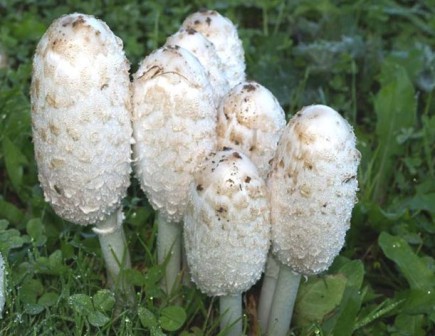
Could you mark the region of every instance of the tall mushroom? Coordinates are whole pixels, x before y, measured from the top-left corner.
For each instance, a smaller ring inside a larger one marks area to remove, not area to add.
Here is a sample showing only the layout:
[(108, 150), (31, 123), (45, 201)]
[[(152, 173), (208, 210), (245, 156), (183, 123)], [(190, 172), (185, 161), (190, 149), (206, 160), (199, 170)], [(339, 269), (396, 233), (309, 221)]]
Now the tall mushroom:
[(195, 180), (190, 189), (190, 202), (184, 218), (184, 234), (187, 259), (192, 279), (202, 292), (209, 296), (220, 296), (221, 330), (228, 330), (228, 335), (240, 336), (242, 332), (242, 310), (241, 293), (250, 288), (260, 277), (263, 271), (269, 246), (270, 238), (269, 205), (264, 180), (260, 177), (254, 164), (243, 154), (226, 147), (224, 150), (210, 156), (204, 168), (196, 174)]
[(193, 179), (193, 174), (200, 169), (200, 165), (215, 147), (216, 112), (213, 91), (204, 68), (190, 52), (178, 46), (168, 46), (157, 50), (145, 58), (134, 77), (133, 88), (133, 130), (135, 141), (133, 149), (136, 162), (135, 167), (141, 186), (154, 209), (158, 211), (158, 231), (157, 242), (159, 263), (167, 262), (165, 281), (166, 292), (170, 294), (180, 270), (181, 254), (181, 223), (188, 200), (188, 188)]
[(232, 87), (245, 80), (245, 63), (243, 46), (238, 34), (236, 26), (227, 18), (218, 13), (217, 11), (204, 9), (189, 15), (184, 21), (182, 26), (187, 29), (191, 28), (203, 34), (208, 40), (212, 42), (216, 49), (218, 55), (221, 59), (224, 66), (225, 74), (231, 87)]
[(224, 65), (219, 57), (213, 44), (200, 33), (192, 28), (185, 29), (181, 28), (179, 31), (167, 38), (165, 45), (168, 46), (178, 46), (190, 51), (193, 55), (197, 57), (200, 62), (203, 66), (207, 73), (214, 92), (215, 102), (216, 106), (218, 106), (222, 98), (230, 89), (228, 81), (224, 72)]
[[(266, 179), (271, 167), (270, 163), (274, 157), (279, 139), (285, 126), (285, 114), (278, 101), (268, 89), (253, 80), (240, 83), (231, 89), (224, 97), (218, 109), (218, 123), (217, 127), (218, 147), (231, 147), (241, 151), (249, 157), (256, 166), (261, 177)], [(276, 280), (277, 273), (273, 257), (269, 254), (259, 304), (259, 321), (262, 329), (266, 328)]]
[(277, 151), (272, 163), (272, 170), (267, 182), (271, 205), (272, 235), (272, 250), (281, 265), (268, 325), (268, 335), (286, 335), (289, 328), (295, 298), (301, 275), (313, 275), (327, 270), (343, 246), (346, 232), (349, 228), (352, 210), (356, 200), (356, 192), (358, 188), (357, 171), (360, 160), (360, 154), (356, 147), (356, 140), (352, 128), (344, 118), (332, 108), (322, 105), (312, 105), (303, 109), (292, 118), (286, 127), (278, 145)]
[[(130, 259), (122, 226), (121, 200), (125, 196), (129, 183), (132, 130), (130, 119), (130, 95), (129, 64), (123, 52), (121, 40), (115, 36), (104, 22), (88, 15), (76, 13), (63, 16), (52, 23), (39, 42), (34, 56), (31, 88), (32, 122), (33, 139), (39, 180), (44, 192), (45, 200), (50, 203), (56, 213), (64, 219), (80, 225), (94, 225), (93, 229), (98, 235), (107, 267), (109, 283), (117, 281), (121, 266), (130, 267)], [(126, 291), (125, 283), (121, 281), (120, 286)]]

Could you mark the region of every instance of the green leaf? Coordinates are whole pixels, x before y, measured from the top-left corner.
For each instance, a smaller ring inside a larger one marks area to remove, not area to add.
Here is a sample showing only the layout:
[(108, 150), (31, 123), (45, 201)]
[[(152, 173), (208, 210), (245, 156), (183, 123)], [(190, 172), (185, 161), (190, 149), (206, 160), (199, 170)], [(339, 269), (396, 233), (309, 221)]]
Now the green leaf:
[(379, 238), (379, 244), (386, 256), (393, 261), (394, 261), (410, 285), (411, 289), (417, 289), (430, 290), (435, 285), (435, 277), (432, 271), (429, 269), (424, 261), (416, 255), (406, 241), (400, 237), (393, 236), (385, 232), (382, 232)]
[(405, 335), (414, 336), (425, 336), (427, 335), (423, 328), (424, 321), (425, 319), (424, 315), (414, 315), (400, 314), (396, 317), (394, 325), (396, 332), (391, 334), (393, 336), (401, 336)]
[(327, 275), (321, 278), (312, 278), (306, 283), (301, 283), (295, 305), (294, 321), (297, 326), (302, 326), (309, 323), (316, 323), (320, 322), (339, 305), (345, 289), (347, 281), (346, 277), (340, 274), (334, 275)]
[(40, 218), (35, 218), (28, 221), (26, 226), (26, 230), (29, 235), (33, 240), (36, 246), (40, 246), (44, 244), (46, 242), (47, 238), (44, 234), (45, 229)]
[(378, 200), (382, 199), (390, 179), (393, 175), (393, 165), (395, 162), (395, 156), (401, 154), (404, 149), (397, 141), (397, 137), (402, 129), (414, 127), (416, 116), (416, 110), (417, 106), (413, 84), (410, 80), (406, 71), (403, 67), (390, 61), (385, 61), (382, 66), (380, 78), (381, 88), (374, 100), (374, 106), (377, 117), (376, 132), (378, 139), (378, 143), (375, 169), (376, 173), (373, 199)]
[(181, 307), (177, 306), (170, 306), (162, 309), (160, 313), (160, 324), (163, 329), (169, 331), (175, 331), (181, 328), (185, 322), (187, 317), (185, 310)]
[(115, 299), (114, 293), (107, 289), (102, 289), (97, 292), (93, 297), (93, 302), (94, 308), (102, 312), (110, 312), (113, 308), (115, 304), (116, 300)]
[(44, 291), (44, 289), (40, 280), (34, 279), (29, 279), (24, 282), (21, 287), (19, 291), (19, 297), (22, 302), (32, 304), (36, 304), (37, 300), (37, 297), (41, 295)]
[(101, 312), (99, 311), (93, 311), (89, 313), (87, 317), (90, 324), (95, 327), (101, 327), (103, 326), (110, 321), (110, 318)]
[(154, 328), (158, 326), (158, 323), (156, 318), (154, 314), (149, 310), (141, 306), (138, 309), (138, 315), (141, 323), (144, 328), (148, 328), (149, 329)]
[(58, 302), (59, 296), (57, 293), (51, 292), (46, 292), (40, 298), (39, 297), (38, 304), (44, 307), (49, 307), (53, 306)]
[(0, 217), (6, 219), (10, 222), (14, 224), (17, 224), (21, 222), (24, 216), (22, 212), (14, 205), (13, 204), (0, 199)]
[(24, 309), (25, 313), (31, 315), (35, 315), (39, 314), (44, 310), (44, 306), (43, 305), (37, 304), (28, 303), (24, 305)]
[(412, 289), (399, 294), (399, 298), (406, 300), (402, 308), (402, 312), (409, 314), (431, 314), (435, 313), (435, 290), (430, 290)]
[(333, 330), (331, 334), (335, 336), (344, 336), (351, 335), (354, 328), (357, 314), (361, 306), (362, 302), (362, 297), (360, 294), (358, 289), (354, 287), (346, 287), (337, 315), (336, 322)]
[(26, 158), (21, 152), (20, 148), (16, 146), (8, 137), (3, 137), (3, 146), (4, 158), (7, 172), (10, 179), (15, 190), (18, 191), (22, 188), (23, 173), (23, 166), (28, 163)]
[(68, 302), (69, 304), (75, 312), (81, 315), (87, 316), (92, 312), (94, 311), (92, 300), (88, 295), (84, 294), (75, 294), (71, 296), (70, 295)]

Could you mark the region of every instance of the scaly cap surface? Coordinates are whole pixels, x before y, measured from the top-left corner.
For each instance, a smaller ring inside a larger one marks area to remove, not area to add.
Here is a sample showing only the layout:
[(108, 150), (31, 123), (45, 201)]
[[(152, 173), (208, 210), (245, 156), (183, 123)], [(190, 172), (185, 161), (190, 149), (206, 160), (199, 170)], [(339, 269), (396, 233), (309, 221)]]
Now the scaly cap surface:
[(32, 120), (33, 137), (40, 182), (44, 191), (45, 199), (49, 202), (60, 217), (75, 223), (83, 225), (91, 224), (104, 219), (119, 207), (129, 185), (131, 145), (130, 96), (129, 65), (123, 51), (121, 40), (114, 35), (105, 23), (91, 16), (76, 13), (60, 17), (52, 23), (38, 44), (33, 61), (33, 70), (31, 88)]
[(224, 66), (216, 51), (214, 45), (199, 32), (191, 28), (186, 29), (182, 28), (179, 31), (169, 37), (166, 41), (166, 46), (179, 46), (191, 52), (195, 56), (196, 56), (206, 71), (209, 77), (210, 83), (214, 91), (215, 99), (215, 105), (218, 106), (221, 99), (230, 89), (228, 81), (224, 72)]
[(323, 105), (312, 105), (303, 109), (292, 118), (286, 127), (278, 145), (277, 151), (272, 163), (272, 169), (268, 182), (268, 188), (270, 195), (272, 227), (272, 248), (279, 261), (301, 274), (308, 275), (320, 273), (328, 268), (343, 246), (346, 232), (349, 228), (352, 209), (356, 201), (356, 192), (358, 188), (357, 170), (360, 160), (360, 154), (355, 145), (356, 140), (352, 128), (344, 118), (331, 108)]
[(259, 279), (264, 268), (269, 248), (270, 232), (270, 215), (266, 189), (264, 181), (259, 177), (256, 167), (244, 154), (231, 149), (226, 149), (211, 155), (208, 159), (205, 167), (197, 173), (194, 183), (190, 186), (190, 202), (184, 218), (184, 229), (185, 245), (188, 263), (193, 280), (201, 291), (211, 296), (238, 294), (248, 289)]
[(187, 203), (189, 186), (193, 179), (193, 174), (200, 168), (200, 164), (216, 146), (216, 110), (213, 99), (213, 92), (206, 73), (203, 67), (195, 56), (183, 48), (177, 46), (161, 48), (146, 57), (134, 77), (133, 90), (133, 129), (135, 144), (133, 149), (136, 160), (135, 168), (142, 187), (154, 209), (160, 211), (163, 217), (172, 222), (181, 222)]
[(244, 51), (242, 42), (239, 38), (236, 26), (227, 18), (213, 10), (201, 10), (190, 15), (186, 18), (182, 25), (186, 29), (192, 28), (201, 33), (210, 41), (214, 44), (218, 55), (224, 65), (225, 73), (231, 87), (232, 87), (245, 80), (245, 68)]
[(231, 147), (240, 150), (250, 158), (257, 167), (261, 177), (265, 179), (270, 169), (270, 162), (274, 156), (278, 142), (285, 124), (285, 117), (284, 112), (277, 100), (270, 91), (263, 86), (253, 81), (247, 81), (239, 84), (232, 88), (230, 92), (224, 97), (218, 109), (218, 121), (217, 126), (218, 144), (218, 148), (227, 147)]

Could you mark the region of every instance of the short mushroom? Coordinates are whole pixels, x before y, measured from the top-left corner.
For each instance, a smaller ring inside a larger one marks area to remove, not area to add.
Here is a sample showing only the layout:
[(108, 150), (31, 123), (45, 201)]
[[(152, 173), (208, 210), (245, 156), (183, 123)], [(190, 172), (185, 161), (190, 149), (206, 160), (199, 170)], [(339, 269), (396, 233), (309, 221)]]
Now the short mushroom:
[[(132, 131), (130, 119), (130, 95), (129, 64), (124, 54), (121, 41), (104, 22), (88, 15), (76, 13), (63, 16), (53, 22), (39, 42), (34, 56), (31, 88), (32, 122), (33, 139), (39, 180), (44, 192), (45, 200), (50, 203), (55, 212), (64, 219), (79, 225), (93, 225), (100, 241), (108, 272), (108, 279), (110, 283), (117, 280), (121, 264), (126, 267), (130, 267), (130, 259), (122, 226), (121, 200), (125, 195), (130, 182), (129, 177), (130, 172)], [(122, 281), (119, 284), (122, 289), (127, 289)]]
[(281, 265), (268, 325), (268, 335), (285, 336), (288, 331), (294, 303), (301, 275), (315, 275), (327, 270), (343, 246), (346, 232), (349, 228), (352, 210), (356, 200), (356, 192), (358, 188), (357, 171), (360, 160), (360, 154), (356, 147), (356, 140), (352, 128), (344, 118), (332, 108), (322, 105), (312, 105), (301, 110), (289, 122), (285, 129), (278, 145), (277, 151), (272, 163), (272, 170), (267, 182), (270, 197), (272, 230), (272, 250)]
[(266, 187), (255, 166), (244, 154), (226, 147), (224, 150), (211, 155), (208, 159), (204, 168), (196, 174), (195, 180), (190, 189), (190, 202), (184, 218), (184, 235), (187, 260), (193, 281), (204, 294), (220, 297), (221, 329), (230, 332), (226, 335), (242, 335), (242, 310), (241, 293), (249, 289), (260, 277), (263, 272), (270, 242), (270, 216)]
[(193, 55), (197, 57), (200, 62), (204, 67), (209, 77), (210, 83), (214, 91), (215, 101), (215, 105), (218, 106), (222, 98), (230, 89), (228, 81), (224, 72), (224, 66), (216, 51), (215, 46), (199, 32), (191, 28), (186, 29), (182, 28), (179, 31), (169, 37), (166, 41), (165, 46), (178, 46), (190, 51)]
[(245, 63), (243, 46), (238, 34), (236, 26), (227, 18), (218, 13), (217, 11), (204, 9), (189, 15), (184, 21), (182, 26), (188, 29), (192, 28), (201, 33), (210, 41), (214, 44), (218, 55), (221, 59), (224, 66), (225, 73), (231, 87), (232, 87), (245, 80)]
[(216, 143), (216, 110), (212, 88), (205, 70), (196, 57), (185, 49), (177, 46), (168, 46), (157, 50), (145, 58), (134, 76), (133, 89), (133, 124), (135, 168), (140, 184), (153, 208), (158, 211), (158, 230), (157, 243), (159, 263), (163, 263), (170, 253), (167, 263), (164, 287), (167, 293), (171, 292), (180, 271), (181, 255), (181, 223), (188, 200), (188, 189), (195, 173), (210, 152), (214, 150)]

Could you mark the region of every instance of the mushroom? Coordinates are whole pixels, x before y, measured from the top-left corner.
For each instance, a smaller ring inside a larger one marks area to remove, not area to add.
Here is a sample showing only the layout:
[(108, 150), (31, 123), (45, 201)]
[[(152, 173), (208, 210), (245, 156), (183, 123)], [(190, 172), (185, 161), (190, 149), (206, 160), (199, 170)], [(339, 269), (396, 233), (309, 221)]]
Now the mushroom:
[(256, 166), (261, 177), (265, 179), (270, 169), (270, 163), (275, 153), (278, 141), (285, 126), (285, 114), (278, 101), (268, 89), (258, 83), (251, 81), (247, 81), (239, 84), (232, 88), (223, 99), (218, 109), (218, 121), (217, 126), (218, 148), (231, 147), (239, 150), (249, 157)]
[(230, 89), (229, 84), (224, 72), (224, 65), (219, 57), (213, 44), (200, 33), (192, 28), (185, 29), (181, 28), (179, 31), (169, 37), (166, 41), (166, 46), (175, 45), (186, 49), (196, 56), (207, 72), (211, 85), (214, 91), (215, 101), (215, 105), (218, 106), (222, 98)]
[(38, 175), (46, 201), (50, 203), (56, 214), (64, 219), (79, 225), (95, 225), (93, 229), (98, 235), (107, 267), (109, 283), (120, 280), (120, 289), (127, 289), (126, 284), (118, 278), (121, 266), (130, 267), (130, 259), (122, 226), (121, 200), (125, 196), (129, 183), (132, 131), (130, 119), (130, 95), (129, 64), (124, 54), (121, 41), (104, 22), (88, 15), (76, 13), (60, 17), (52, 23), (37, 45), (33, 61), (33, 70), (31, 87), (32, 127)]
[(356, 140), (352, 128), (342, 116), (330, 107), (322, 105), (313, 105), (302, 109), (288, 123), (279, 142), (276, 154), (273, 160), (271, 173), (267, 182), (270, 197), (272, 229), (272, 249), (281, 266), (268, 323), (268, 335), (286, 335), (289, 329), (294, 302), (301, 275), (315, 275), (327, 270), (343, 246), (346, 232), (349, 228), (352, 210), (355, 203), (358, 184), (356, 177), (361, 154), (356, 148)]
[(187, 29), (192, 28), (201, 33), (210, 41), (212, 42), (216, 49), (218, 55), (221, 59), (224, 66), (225, 74), (231, 87), (232, 87), (245, 80), (245, 67), (244, 52), (242, 42), (239, 38), (236, 26), (227, 18), (218, 13), (217, 11), (204, 9), (189, 15), (184, 21), (182, 26)]
[[(261, 177), (265, 180), (270, 170), (270, 164), (275, 154), (278, 141), (285, 126), (285, 114), (278, 101), (267, 88), (253, 81), (246, 81), (234, 86), (223, 99), (218, 110), (218, 122), (217, 126), (218, 148), (231, 147), (241, 151), (249, 157), (256, 166)], [(259, 304), (259, 321), (262, 329), (266, 329), (271, 302), (273, 298), (269, 293), (273, 293), (279, 268), (274, 261), (273, 257), (269, 254), (263, 284), (263, 289)]]
[(158, 230), (157, 243), (159, 263), (167, 262), (164, 287), (169, 294), (180, 270), (181, 256), (181, 223), (188, 200), (188, 188), (193, 179), (193, 174), (200, 169), (200, 165), (216, 146), (216, 111), (213, 92), (206, 71), (195, 56), (183, 48), (176, 46), (168, 46), (157, 50), (144, 59), (140, 67), (134, 76), (133, 89), (133, 131), (135, 143), (133, 148), (136, 174), (145, 193), (152, 207), (158, 211)]
[(0, 252), (0, 319), (2, 316), (5, 304), (5, 300), (6, 296), (5, 289), (6, 273), (4, 260), (2, 255)]
[(184, 235), (187, 260), (193, 281), (202, 292), (210, 296), (220, 296), (221, 329), (230, 331), (227, 335), (242, 335), (242, 310), (241, 293), (250, 288), (260, 277), (264, 268), (270, 241), (270, 215), (265, 182), (259, 175), (255, 166), (244, 154), (226, 147), (224, 150), (210, 155), (204, 168), (196, 174), (195, 179), (190, 188), (190, 201), (184, 219)]

